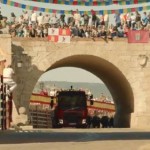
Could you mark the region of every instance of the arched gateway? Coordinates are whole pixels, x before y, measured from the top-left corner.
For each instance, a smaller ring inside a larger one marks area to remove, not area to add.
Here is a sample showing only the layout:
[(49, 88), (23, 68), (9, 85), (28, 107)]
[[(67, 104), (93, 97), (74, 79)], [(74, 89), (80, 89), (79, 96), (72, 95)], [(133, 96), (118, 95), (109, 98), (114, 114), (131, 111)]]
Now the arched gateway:
[[(149, 107), (150, 101), (150, 96), (149, 92), (150, 86), (150, 64), (148, 58), (150, 54), (150, 44), (128, 44), (126, 39), (117, 39), (114, 41), (110, 41), (106, 44), (105, 41), (98, 41), (75, 39), (69, 44), (57, 44), (46, 41), (34, 39), (30, 40), (26, 39), (12, 39), (12, 44), (10, 48), (10, 53), (12, 50), (12, 61), (16, 74), (16, 78), (18, 85), (14, 98), (15, 100), (16, 107), (25, 106), (28, 110), (28, 104), (30, 96), (37, 81), (43, 73), (52, 69), (65, 66), (78, 67), (89, 71), (101, 79), (106, 85), (110, 91), (113, 97), (115, 104), (116, 108), (115, 123), (116, 127), (149, 127), (150, 123), (150, 111)], [(5, 38), (6, 42), (11, 42), (10, 38)], [(21, 67), (17, 64), (21, 63)]]
[(110, 91), (114, 100), (116, 108), (115, 122), (115, 126), (118, 127), (130, 127), (130, 120), (131, 114), (133, 111), (134, 106), (133, 99), (133, 95), (132, 90), (127, 80), (120, 70), (117, 69), (114, 65), (107, 61), (99, 57), (91, 55), (85, 55), (81, 54), (83, 55), (76, 55), (67, 57), (60, 60), (54, 63), (48, 70), (50, 69), (67, 66), (76, 67), (78, 67), (86, 70), (92, 73), (102, 80), (106, 85)]

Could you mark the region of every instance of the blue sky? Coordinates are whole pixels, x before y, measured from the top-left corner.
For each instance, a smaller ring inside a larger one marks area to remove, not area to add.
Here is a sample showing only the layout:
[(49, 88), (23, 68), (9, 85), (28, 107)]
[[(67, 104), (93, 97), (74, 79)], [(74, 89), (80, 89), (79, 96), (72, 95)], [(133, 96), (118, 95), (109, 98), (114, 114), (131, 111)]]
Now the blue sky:
[[(49, 80), (54, 81), (63, 81), (80, 82), (93, 82), (97, 83), (102, 82), (101, 80), (94, 75), (82, 69), (69, 67), (65, 68), (55, 69), (46, 73), (41, 76), (40, 80), (44, 80), (45, 81)], [(12, 1), (21, 3), (33, 6), (35, 6), (47, 8), (57, 9), (62, 10), (60, 9), (67, 10), (77, 10), (75, 9), (84, 10), (88, 10), (90, 11), (91, 9), (96, 10), (103, 10), (111, 9), (126, 8), (126, 6), (122, 6), (116, 5), (102, 7), (98, 6), (91, 7), (81, 6), (72, 6), (48, 4), (40, 3), (30, 2), (23, 0), (12, 0)], [(18, 16), (22, 13), (22, 9), (5, 5), (4, 5), (0, 3), (1, 9), (2, 14), (9, 17), (11, 12), (13, 12)], [(110, 15), (110, 21), (113, 22), (113, 15)], [(141, 6), (150, 5), (150, 3), (146, 3), (148, 4), (139, 5), (137, 6)], [(134, 5), (131, 5), (127, 7), (134, 7)], [(61, 73), (61, 77), (60, 75)]]

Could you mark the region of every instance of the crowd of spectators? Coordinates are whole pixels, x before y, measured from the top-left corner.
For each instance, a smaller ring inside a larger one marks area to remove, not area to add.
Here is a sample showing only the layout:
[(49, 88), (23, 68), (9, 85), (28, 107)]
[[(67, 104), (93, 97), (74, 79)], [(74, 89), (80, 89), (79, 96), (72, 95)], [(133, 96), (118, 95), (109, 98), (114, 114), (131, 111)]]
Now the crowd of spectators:
[(32, 11), (30, 15), (28, 11), (22, 11), (22, 13), (18, 18), (12, 11), (9, 18), (2, 15), (0, 11), (0, 33), (7, 33), (11, 34), (12, 37), (41, 37), (43, 38), (48, 36), (48, 28), (69, 28), (71, 31), (71, 37), (80, 37), (93, 38), (100, 37), (105, 39), (109, 38), (113, 40), (116, 37), (127, 37), (128, 35), (128, 31), (131, 30), (139, 30), (143, 29), (150, 30), (150, 13), (143, 12), (141, 15), (138, 11), (134, 12), (130, 12), (126, 14), (122, 14), (118, 13), (114, 14), (114, 22), (116, 23), (112, 24), (109, 20), (110, 20), (110, 16), (108, 14), (102, 15), (98, 15), (93, 11), (91, 11), (91, 15), (86, 14), (88, 13), (80, 14), (78, 10), (75, 11), (71, 11), (71, 13), (66, 15), (64, 14), (61, 15), (55, 14), (38, 13), (34, 11)]
[(87, 128), (113, 128), (114, 126), (114, 113), (107, 113), (105, 112), (104, 114), (104, 112), (101, 114), (96, 111), (95, 111), (93, 115), (88, 114), (87, 119)]

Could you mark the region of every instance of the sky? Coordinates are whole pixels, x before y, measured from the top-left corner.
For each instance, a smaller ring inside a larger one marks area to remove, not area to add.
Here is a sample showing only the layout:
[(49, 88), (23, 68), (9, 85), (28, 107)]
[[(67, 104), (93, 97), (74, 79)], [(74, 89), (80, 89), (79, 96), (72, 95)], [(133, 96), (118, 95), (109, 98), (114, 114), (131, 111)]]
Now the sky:
[(79, 68), (71, 67), (61, 67), (63, 68), (55, 69), (54, 69), (50, 71), (47, 73), (43, 74), (39, 80), (42, 81), (62, 81), (75, 82), (79, 82), (83, 81), (81, 82), (97, 83), (104, 83), (101, 80), (91, 73), (85, 70)]
[[(82, 69), (69, 67), (66, 68), (62, 67), (64, 68), (60, 68), (49, 71), (41, 76), (40, 81), (62, 81), (79, 82), (88, 82), (101, 83), (102, 81), (94, 75)], [(88, 6), (89, 7), (83, 6), (71, 6), (51, 4), (43, 3), (31, 2), (24, 0), (13, 0), (11, 1), (17, 2), (28, 5), (40, 7), (47, 8), (62, 10), (77, 10), (75, 9), (81, 10), (85, 10), (90, 11), (91, 9), (96, 10), (118, 9), (122, 8), (126, 8), (126, 6), (115, 5), (107, 6), (96, 6), (92, 7)], [(2, 15), (9, 17), (11, 12), (14, 12), (16, 16), (20, 16), (18, 15), (22, 14), (22, 9), (10, 6), (4, 5), (0, 3), (0, 4)], [(142, 4), (136, 5), (137, 6), (143, 6), (150, 5), (150, 3), (145, 3), (147, 4)], [(110, 22), (113, 22), (114, 20), (113, 15), (110, 15)], [(135, 5), (130, 5), (127, 7), (135, 7), (136, 6)]]

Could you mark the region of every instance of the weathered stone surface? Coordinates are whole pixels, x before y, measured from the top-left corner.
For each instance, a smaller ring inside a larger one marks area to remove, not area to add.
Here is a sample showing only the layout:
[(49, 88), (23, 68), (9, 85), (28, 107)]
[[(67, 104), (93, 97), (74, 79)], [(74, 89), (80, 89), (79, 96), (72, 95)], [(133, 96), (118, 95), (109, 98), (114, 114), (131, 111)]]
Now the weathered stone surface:
[[(62, 44), (52, 43), (45, 40), (35, 39), (12, 39), (9, 37), (0, 37), (0, 48), (3, 53), (8, 46), (10, 52), (8, 55), (13, 57), (13, 61), (12, 61), (16, 75), (16, 79), (18, 86), (14, 97), (18, 108), (22, 106), (26, 107), (28, 113), (29, 100), (34, 86), (41, 75), (48, 70), (61, 67), (68, 66), (77, 67), (82, 68), (94, 74), (102, 80), (106, 85), (110, 91), (112, 95), (116, 105), (116, 118), (120, 118), (115, 122), (121, 125), (119, 127), (127, 127), (127, 123), (132, 127), (149, 127), (150, 119), (150, 110), (148, 106), (150, 106), (150, 98), (149, 94), (150, 84), (150, 44), (128, 44), (126, 39), (116, 39), (107, 43), (101, 40), (97, 40), (93, 41), (89, 39), (76, 39), (72, 40), (70, 44)], [(23, 68), (18, 68), (16, 64), (18, 61), (22, 61)], [(143, 56), (148, 58), (145, 64)], [(12, 50), (11, 48), (11, 39), (12, 40)], [(6, 44), (2, 46), (2, 42)], [(129, 122), (131, 117), (131, 123)], [(122, 120), (119, 123), (118, 120)], [(12, 56), (11, 53), (11, 49), (12, 51)]]

